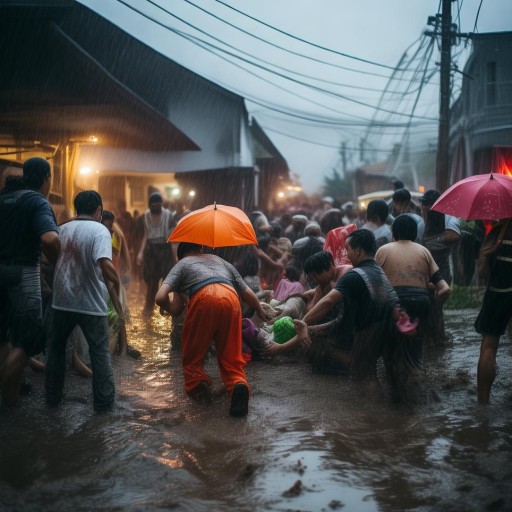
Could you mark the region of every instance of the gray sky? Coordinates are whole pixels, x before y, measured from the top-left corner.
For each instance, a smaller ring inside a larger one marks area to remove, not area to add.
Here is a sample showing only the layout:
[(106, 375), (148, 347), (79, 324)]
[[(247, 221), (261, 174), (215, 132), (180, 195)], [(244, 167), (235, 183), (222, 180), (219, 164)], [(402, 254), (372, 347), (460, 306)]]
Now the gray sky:
[[(385, 158), (393, 143), (401, 143), (406, 123), (411, 122), (411, 151), (418, 150), (436, 137), (438, 105), (438, 47), (427, 37), (422, 37), (429, 16), (439, 12), (440, 0), (256, 0), (250, 1), (220, 0), (80, 0), (86, 5), (158, 51), (195, 72), (247, 98), (247, 108), (258, 120), (308, 192), (317, 190), (333, 167), (340, 167), (339, 145), (345, 141), (349, 166), (359, 163), (358, 141), (364, 136), (375, 158)], [(478, 9), (481, 3), (476, 32), (512, 30), (512, 0), (458, 0), (452, 4), (453, 22), (458, 24), (461, 32), (473, 32)], [(470, 48), (462, 42), (452, 50), (461, 70)], [(410, 45), (401, 71), (395, 72), (386, 96), (380, 97), (398, 62)], [(174, 30), (164, 28), (124, 5), (128, 5)], [(376, 65), (340, 55), (341, 53), (380, 64)], [(374, 127), (368, 132), (368, 122), (373, 119)], [(415, 104), (415, 118), (409, 118)], [(243, 61), (229, 54), (236, 54), (247, 61)]]

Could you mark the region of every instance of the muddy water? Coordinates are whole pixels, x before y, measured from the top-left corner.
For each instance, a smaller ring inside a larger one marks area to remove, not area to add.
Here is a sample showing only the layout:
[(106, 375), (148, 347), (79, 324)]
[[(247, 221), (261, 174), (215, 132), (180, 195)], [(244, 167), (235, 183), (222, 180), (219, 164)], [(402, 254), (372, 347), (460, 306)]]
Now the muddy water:
[[(42, 376), (27, 372), (34, 388), (15, 410), (0, 413), (0, 510), (99, 510), (156, 511), (160, 510), (227, 511), (265, 510), (450, 511), (512, 510), (512, 357), (509, 338), (505, 338), (499, 352), (499, 371), (490, 407), (478, 407), (475, 396), (475, 371), (480, 341), (471, 326), (477, 311), (466, 310), (447, 312), (447, 326), (453, 338), (446, 348), (428, 351), (427, 364), (431, 400), (428, 405), (413, 413), (391, 405), (387, 397), (382, 400), (364, 398), (353, 384), (339, 377), (314, 375), (303, 361), (282, 358), (278, 361), (251, 363), (247, 369), (252, 392), (250, 414), (245, 420), (228, 417), (228, 397), (220, 395), (211, 407), (202, 407), (189, 401), (183, 394), (178, 352), (169, 351), (169, 320), (156, 315), (147, 323), (134, 320), (129, 329), (130, 342), (144, 353), (140, 361), (114, 359), (118, 398), (116, 411), (109, 415), (93, 415), (90, 381), (71, 372), (67, 373), (65, 405), (57, 409), (47, 409), (42, 398)], [(206, 364), (214, 377), (219, 378), (214, 359)], [(131, 307), (134, 318), (141, 309), (136, 303)]]

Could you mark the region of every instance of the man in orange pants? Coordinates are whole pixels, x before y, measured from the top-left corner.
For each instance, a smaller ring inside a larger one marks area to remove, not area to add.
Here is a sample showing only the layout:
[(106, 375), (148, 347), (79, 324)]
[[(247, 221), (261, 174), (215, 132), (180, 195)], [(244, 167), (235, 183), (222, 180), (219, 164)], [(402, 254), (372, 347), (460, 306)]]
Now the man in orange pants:
[(184, 307), (180, 299), (170, 301), (169, 294), (174, 292), (188, 296), (189, 302), (183, 326), (182, 341), (182, 360), (185, 382), (185, 391), (193, 398), (204, 403), (210, 403), (212, 398), (211, 387), (211, 379), (204, 370), (203, 365), (210, 343), (214, 340), (222, 381), (231, 397), (230, 414), (234, 416), (246, 416), (248, 411), (249, 390), (244, 370), (245, 362), (242, 356), (242, 316), (240, 298), (252, 307), (261, 318), (265, 318), (265, 313), (256, 297), (233, 266), (218, 256), (203, 253), (203, 245), (181, 242), (178, 247), (178, 262), (168, 274), (156, 296), (156, 303), (163, 309), (173, 315), (179, 315)]

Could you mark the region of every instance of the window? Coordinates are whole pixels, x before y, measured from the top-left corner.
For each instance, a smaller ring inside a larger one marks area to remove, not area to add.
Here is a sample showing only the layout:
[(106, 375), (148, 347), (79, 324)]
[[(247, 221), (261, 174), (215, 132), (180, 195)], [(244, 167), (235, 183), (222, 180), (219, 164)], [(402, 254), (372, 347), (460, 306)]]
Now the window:
[(497, 84), (496, 61), (486, 63), (486, 106), (492, 106), (496, 105), (497, 95)]

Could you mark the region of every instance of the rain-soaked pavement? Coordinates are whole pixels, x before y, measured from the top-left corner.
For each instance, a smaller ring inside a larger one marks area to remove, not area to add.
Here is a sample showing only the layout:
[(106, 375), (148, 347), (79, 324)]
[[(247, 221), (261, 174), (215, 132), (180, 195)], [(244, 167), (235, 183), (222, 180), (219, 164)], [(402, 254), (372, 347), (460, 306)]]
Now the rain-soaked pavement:
[[(313, 374), (306, 362), (283, 358), (270, 362), (250, 363), (247, 370), (252, 392), (249, 416), (245, 420), (228, 417), (228, 397), (220, 396), (210, 408), (194, 404), (184, 395), (178, 353), (169, 349), (170, 320), (155, 314), (148, 324), (134, 318), (129, 328), (130, 342), (144, 353), (140, 361), (115, 358), (114, 366), (118, 395), (116, 411), (108, 415), (94, 415), (89, 381), (71, 371), (67, 375), (65, 405), (53, 410), (44, 406), (41, 375), (26, 371), (34, 389), (15, 410), (0, 413), (0, 511), (62, 510), (135, 511), (184, 510), (202, 511), (305, 510), (386, 511), (512, 511), (512, 359), (510, 338), (504, 337), (499, 353), (499, 371), (489, 407), (477, 406), (475, 391), (479, 338), (472, 329), (476, 310), (447, 311), (447, 327), (453, 338), (444, 348), (428, 350), (427, 365), (432, 401), (413, 413), (391, 404), (389, 400), (364, 399), (355, 385), (340, 377)], [(207, 365), (218, 379), (216, 362), (212, 359)], [(137, 318), (141, 306), (132, 306), (132, 316)]]

